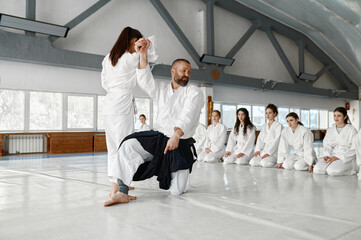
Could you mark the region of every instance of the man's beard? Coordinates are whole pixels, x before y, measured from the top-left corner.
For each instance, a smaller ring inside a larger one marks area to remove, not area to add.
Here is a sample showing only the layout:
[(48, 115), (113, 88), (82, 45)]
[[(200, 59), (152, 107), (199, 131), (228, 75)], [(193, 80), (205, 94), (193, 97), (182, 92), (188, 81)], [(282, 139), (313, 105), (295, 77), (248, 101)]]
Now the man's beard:
[[(174, 79), (177, 84), (180, 84), (178, 85), (185, 87), (183, 86), (187, 86), (189, 79), (188, 77), (184, 77), (180, 78), (179, 77), (175, 77), (175, 79)], [(184, 79), (186, 80), (183, 80)]]

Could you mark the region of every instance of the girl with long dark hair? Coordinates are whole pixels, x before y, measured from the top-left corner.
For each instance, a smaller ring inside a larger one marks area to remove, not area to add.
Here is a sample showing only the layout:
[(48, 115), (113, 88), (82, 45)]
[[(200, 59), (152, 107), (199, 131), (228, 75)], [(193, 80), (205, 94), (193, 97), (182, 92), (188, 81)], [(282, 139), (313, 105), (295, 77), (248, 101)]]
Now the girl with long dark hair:
[(237, 119), (235, 125), (230, 134), (229, 137), (224, 158), (224, 163), (233, 163), (240, 164), (244, 165), (249, 163), (249, 161), (253, 155), (254, 150), (253, 150), (255, 142), (255, 127), (250, 120), (249, 114), (247, 108), (241, 108), (237, 110)]
[(198, 159), (198, 161), (211, 163), (215, 163), (219, 161), (224, 154), (224, 147), (226, 139), (227, 133), (227, 129), (224, 125), (220, 123), (221, 115), (220, 111), (216, 110), (215, 109), (212, 113), (212, 124), (208, 126), (206, 134), (206, 139), (203, 147), (203, 151), (199, 154)]
[[(316, 155), (313, 146), (313, 142), (314, 138), (312, 132), (301, 123), (297, 114), (292, 112), (285, 117), (289, 126), (282, 130), (278, 151), (278, 157), (277, 161), (278, 165), (278, 168), (290, 169), (294, 169), (300, 171), (309, 170), (307, 171), (312, 172), (313, 168), (313, 164), (315, 163)], [(290, 151), (290, 147), (292, 147), (294, 151), (291, 155)]]
[[(103, 87), (107, 93), (103, 105), (102, 114), (104, 117), (105, 125), (106, 141), (108, 153), (108, 177), (112, 184), (111, 196), (118, 191), (117, 186), (117, 180), (114, 176), (118, 169), (114, 168), (114, 163), (116, 156), (117, 149), (124, 138), (128, 135), (134, 132), (134, 110), (133, 91), (136, 85), (137, 78), (136, 75), (136, 70), (139, 60), (139, 53), (135, 50), (136, 41), (143, 37), (139, 31), (130, 27), (126, 27), (120, 34), (110, 53), (106, 55), (102, 63), (101, 82)], [(155, 60), (157, 56), (155, 54), (154, 45), (154, 39), (150, 39), (153, 43), (151, 45), (152, 49), (149, 51), (150, 61)]]
[(335, 124), (327, 130), (326, 135), (323, 141), (323, 145), (322, 154), (319, 155), (318, 161), (314, 168), (314, 174), (327, 174), (333, 176), (349, 175), (356, 174), (357, 169), (356, 162), (356, 156), (355, 149), (352, 148), (352, 144), (353, 138), (357, 135), (357, 131), (350, 122), (347, 114), (347, 110), (343, 107), (337, 107), (334, 111), (334, 120)]
[(278, 114), (278, 108), (273, 104), (269, 104), (266, 108), (266, 117), (269, 122), (264, 124), (260, 133), (258, 136), (257, 141), (255, 153), (250, 161), (249, 165), (256, 167), (275, 167), (277, 162), (278, 146), (280, 141), (281, 133), (283, 129), (283, 125), (275, 120), (275, 119)]

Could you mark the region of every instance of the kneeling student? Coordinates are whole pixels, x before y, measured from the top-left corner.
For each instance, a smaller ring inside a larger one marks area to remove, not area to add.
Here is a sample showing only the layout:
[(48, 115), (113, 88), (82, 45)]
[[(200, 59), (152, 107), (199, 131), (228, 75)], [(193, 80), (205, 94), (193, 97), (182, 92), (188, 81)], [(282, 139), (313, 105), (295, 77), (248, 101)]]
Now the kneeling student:
[(279, 122), (275, 121), (275, 118), (278, 114), (278, 110), (276, 106), (270, 103), (266, 108), (266, 118), (268, 119), (268, 123), (264, 124), (260, 133), (258, 137), (256, 147), (256, 151), (254, 155), (249, 164), (254, 167), (275, 167), (277, 163), (278, 146), (280, 141), (280, 138), (283, 127)]
[(203, 148), (203, 151), (199, 154), (198, 159), (198, 160), (202, 162), (215, 163), (219, 161), (220, 159), (224, 154), (224, 146), (227, 134), (227, 129), (224, 125), (220, 123), (221, 115), (221, 114), (218, 110), (214, 110), (212, 113), (212, 119), (213, 123), (207, 127), (206, 138)]
[[(313, 136), (312, 132), (301, 123), (297, 114), (292, 112), (285, 117), (289, 126), (282, 130), (278, 151), (278, 157), (277, 161), (278, 165), (278, 168), (290, 169), (294, 169), (300, 171), (308, 170), (309, 172), (313, 172), (313, 165), (315, 161), (316, 157), (315, 152), (313, 148)], [(294, 153), (290, 155), (290, 147), (293, 147)]]
[(237, 109), (237, 119), (235, 125), (230, 134), (229, 137), (224, 158), (224, 163), (233, 163), (240, 164), (244, 165), (249, 163), (249, 161), (253, 154), (254, 150), (253, 151), (255, 140), (255, 127), (250, 120), (248, 110), (244, 108)]
[(335, 124), (327, 130), (326, 135), (323, 141), (323, 150), (321, 155), (319, 156), (318, 161), (314, 168), (314, 174), (327, 174), (332, 176), (336, 176), (349, 175), (356, 174), (356, 156), (355, 149), (352, 149), (352, 141), (357, 134), (357, 130), (349, 123), (349, 119), (347, 114), (347, 110), (343, 107), (339, 107), (334, 110), (334, 118)]

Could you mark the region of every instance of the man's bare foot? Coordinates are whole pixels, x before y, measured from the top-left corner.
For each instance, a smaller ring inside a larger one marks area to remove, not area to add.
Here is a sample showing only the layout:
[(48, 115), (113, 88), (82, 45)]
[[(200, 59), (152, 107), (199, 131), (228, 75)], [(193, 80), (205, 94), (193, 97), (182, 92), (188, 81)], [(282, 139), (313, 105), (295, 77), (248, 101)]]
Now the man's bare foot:
[(113, 182), (112, 181), (112, 185), (111, 192), (109, 194), (109, 199), (110, 199), (118, 192), (119, 186), (119, 185)]
[(135, 200), (136, 198), (135, 196), (131, 196), (120, 192), (117, 192), (107, 201), (104, 204), (105, 208), (107, 206), (115, 205), (113, 204), (128, 203), (130, 201)]
[[(118, 192), (119, 186), (118, 184), (114, 183), (112, 183), (112, 188), (110, 193), (109, 194), (109, 199), (111, 199), (114, 195), (115, 194)], [(129, 186), (129, 190), (133, 190), (136, 188)]]

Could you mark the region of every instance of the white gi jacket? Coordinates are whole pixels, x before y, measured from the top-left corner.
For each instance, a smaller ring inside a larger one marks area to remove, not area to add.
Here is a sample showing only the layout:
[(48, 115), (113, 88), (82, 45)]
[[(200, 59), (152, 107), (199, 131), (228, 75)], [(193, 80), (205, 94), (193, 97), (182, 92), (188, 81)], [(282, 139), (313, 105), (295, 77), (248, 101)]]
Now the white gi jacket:
[[(353, 142), (352, 149), (355, 150), (356, 154), (356, 161), (358, 168), (360, 167), (361, 163), (361, 131), (359, 131), (359, 133), (354, 137)], [(359, 174), (360, 176), (360, 173)]]
[(248, 157), (252, 156), (254, 152), (255, 136), (256, 138), (255, 131), (255, 127), (253, 127), (253, 129), (248, 128), (247, 131), (246, 135), (243, 135), (243, 131), (244, 127), (240, 125), (238, 135), (235, 135), (234, 131), (234, 127), (232, 130), (229, 136), (228, 143), (227, 142), (226, 152), (230, 152), (235, 154), (236, 156), (240, 153), (243, 153)]
[(203, 149), (208, 148), (213, 152), (215, 153), (219, 151), (224, 151), (224, 147), (227, 135), (227, 129), (223, 124), (219, 123), (215, 126), (212, 124), (208, 126), (206, 134), (206, 138), (205, 143)]
[(195, 133), (193, 137), (195, 139), (196, 143), (194, 145), (197, 151), (197, 154), (202, 153), (200, 152), (204, 149), (204, 145), (206, 140), (207, 129), (203, 124), (199, 123), (196, 129)]
[(184, 134), (181, 138), (186, 139), (193, 136), (198, 125), (200, 113), (203, 106), (203, 94), (199, 88), (188, 83), (188, 85), (184, 87), (180, 87), (174, 91), (170, 83), (159, 82), (155, 81), (148, 65), (145, 69), (137, 69), (137, 74), (138, 84), (152, 99), (158, 106), (158, 113), (154, 128), (169, 137), (173, 135), (175, 126), (181, 128)]
[(357, 135), (357, 130), (350, 124), (346, 124), (346, 125), (339, 134), (336, 128), (336, 124), (333, 124), (332, 127), (328, 128), (326, 135), (323, 141), (323, 145), (322, 154), (318, 157), (321, 158), (327, 156), (331, 157), (334, 156), (340, 159), (344, 164), (351, 161), (355, 161), (355, 149), (352, 149), (352, 142), (353, 138)]
[(279, 142), (280, 142), (281, 133), (283, 129), (283, 125), (280, 123), (276, 121), (274, 121), (269, 129), (268, 124), (268, 123), (264, 124), (260, 133), (258, 136), (257, 141), (255, 152), (259, 151), (261, 156), (268, 154), (273, 157), (277, 158)]
[(313, 141), (314, 137), (311, 130), (299, 124), (294, 133), (290, 127), (286, 127), (286, 128), (282, 130), (281, 135), (280, 141), (278, 149), (278, 154), (277, 163), (283, 163), (286, 158), (291, 155), (290, 152), (290, 146), (292, 146), (294, 150), (293, 154), (298, 156), (299, 158), (303, 158), (305, 162), (309, 165), (313, 165), (315, 161), (316, 155), (313, 148)]
[(147, 131), (151, 130), (150, 126), (145, 123), (143, 126), (141, 125), (138, 131), (140, 132), (143, 131)]
[[(111, 61), (109, 58), (109, 54), (106, 55), (102, 63), (103, 69), (102, 67), (101, 78), (102, 87), (106, 90), (107, 94), (105, 98), (102, 113), (102, 115), (108, 115), (106, 116), (129, 114), (134, 107), (133, 100), (133, 89), (135, 88), (137, 79), (136, 74), (136, 69), (138, 65), (139, 59), (139, 53), (137, 52), (130, 54), (127, 50), (119, 59), (116, 65), (114, 67), (111, 63)], [(155, 52), (155, 39), (153, 36), (148, 39), (152, 42), (148, 51), (148, 61), (155, 61), (158, 57)]]

